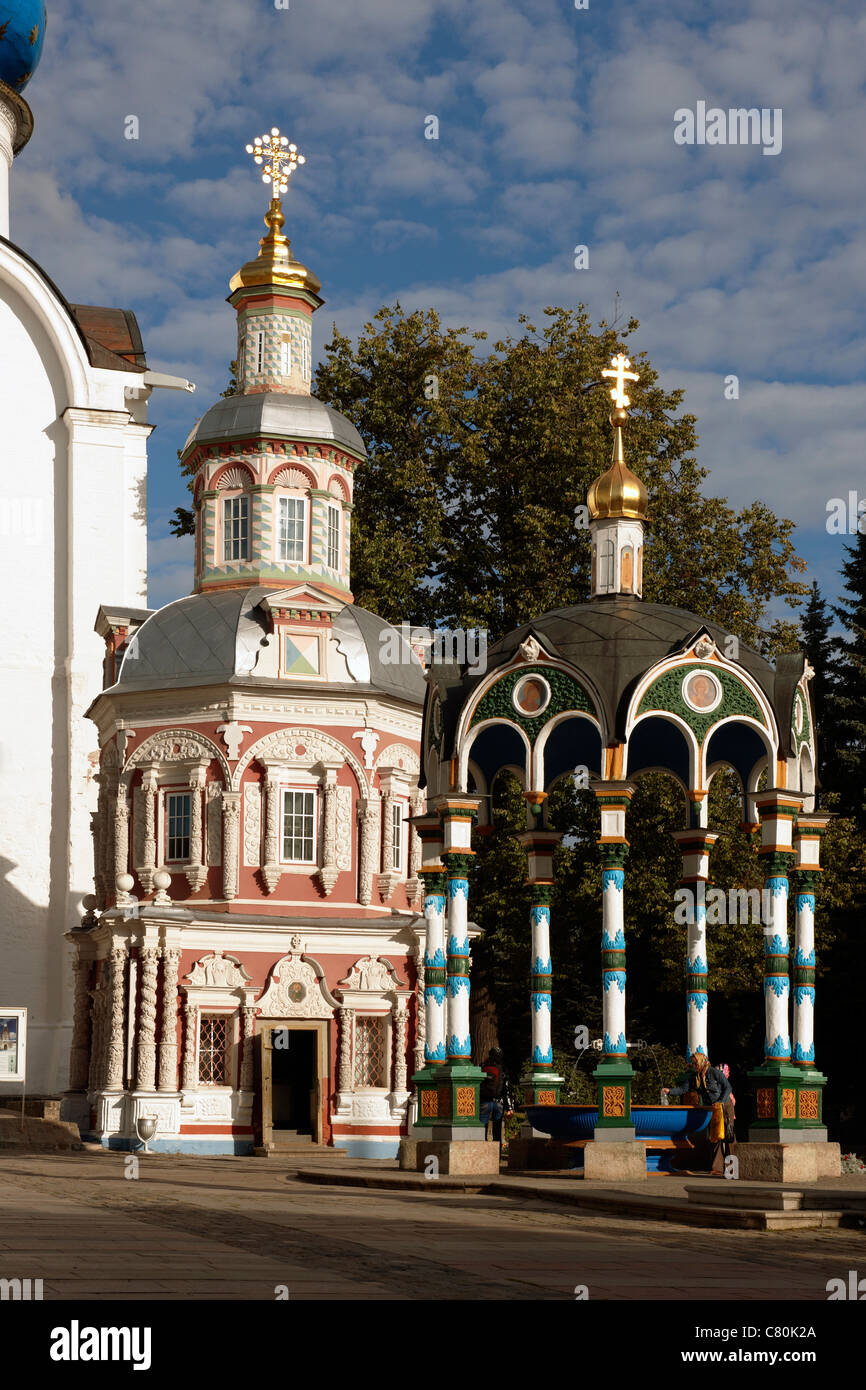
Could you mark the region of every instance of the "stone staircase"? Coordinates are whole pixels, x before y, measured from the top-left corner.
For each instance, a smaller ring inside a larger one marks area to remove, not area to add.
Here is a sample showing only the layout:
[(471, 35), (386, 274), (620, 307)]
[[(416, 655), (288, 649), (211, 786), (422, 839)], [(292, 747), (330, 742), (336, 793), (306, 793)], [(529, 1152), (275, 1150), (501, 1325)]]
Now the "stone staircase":
[(22, 1124), (20, 1108), (0, 1110), (0, 1151), (13, 1151), (19, 1153), (54, 1151), (80, 1151), (84, 1148), (77, 1125), (50, 1115), (36, 1115), (25, 1113)]
[(721, 1215), (727, 1213), (732, 1219), (731, 1224), (762, 1228), (768, 1230), (791, 1230), (833, 1228), (840, 1226), (862, 1204), (866, 1212), (866, 1196), (839, 1192), (810, 1193), (803, 1189), (779, 1187), (764, 1183), (750, 1184), (731, 1180), (712, 1184), (686, 1185), (685, 1190), (688, 1203), (706, 1215), (711, 1212)]

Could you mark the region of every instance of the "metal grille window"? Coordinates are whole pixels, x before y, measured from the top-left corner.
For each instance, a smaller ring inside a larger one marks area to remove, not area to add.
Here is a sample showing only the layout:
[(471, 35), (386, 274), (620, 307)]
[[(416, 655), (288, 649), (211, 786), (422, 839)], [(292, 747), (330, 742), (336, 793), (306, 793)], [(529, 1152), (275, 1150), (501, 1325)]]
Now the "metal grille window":
[(380, 1088), (387, 1086), (387, 1021), (384, 1015), (357, 1015), (355, 1024), (354, 1086)]
[(392, 859), (391, 869), (401, 872), (403, 864), (403, 843), (404, 837), (403, 814), (403, 804), (396, 801), (391, 808), (393, 836)]
[(282, 561), (302, 563), (304, 559), (305, 521), (306, 505), (304, 499), (281, 496), (279, 500), (278, 559)]
[(338, 569), (340, 561), (340, 512), (336, 506), (329, 505), (328, 510), (327, 545), (327, 564), (329, 568)]
[(191, 793), (168, 793), (166, 797), (166, 817), (167, 837), (166, 859), (170, 861), (187, 861), (190, 855), (190, 827)]
[(225, 561), (248, 559), (249, 520), (248, 497), (244, 495), (239, 495), (224, 500), (224, 557)]
[(224, 1016), (201, 1015), (200, 1019), (199, 1032), (199, 1083), (204, 1084), (223, 1085), (227, 1084), (228, 1063), (228, 1019)]
[(311, 791), (295, 791), (289, 790), (284, 792), (283, 815), (283, 859), (292, 862), (312, 862), (314, 858), (315, 834), (315, 793)]

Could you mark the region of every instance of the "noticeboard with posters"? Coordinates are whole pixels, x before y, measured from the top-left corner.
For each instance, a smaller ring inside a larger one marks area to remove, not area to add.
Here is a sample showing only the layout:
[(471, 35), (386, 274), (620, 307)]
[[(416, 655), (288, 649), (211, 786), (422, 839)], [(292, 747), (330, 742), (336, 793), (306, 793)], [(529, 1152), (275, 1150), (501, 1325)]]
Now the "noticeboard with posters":
[(27, 1008), (22, 1007), (0, 1005), (0, 1082), (25, 1082), (26, 1050)]

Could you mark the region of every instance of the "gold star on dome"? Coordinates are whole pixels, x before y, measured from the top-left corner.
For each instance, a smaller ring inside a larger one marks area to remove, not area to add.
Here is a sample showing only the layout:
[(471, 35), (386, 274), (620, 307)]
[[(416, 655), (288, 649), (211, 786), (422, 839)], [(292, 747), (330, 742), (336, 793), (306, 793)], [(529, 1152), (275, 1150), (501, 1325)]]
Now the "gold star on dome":
[(39, 34), (39, 27), (36, 23), (31, 30), (29, 36), (29, 41), (32, 46), (36, 44)]
[(252, 154), (257, 165), (263, 165), (262, 180), (265, 184), (272, 184), (275, 197), (287, 191), (290, 176), (298, 166), (305, 163), (305, 157), (298, 153), (297, 146), (280, 133), (279, 128), (273, 127), (270, 132), (255, 138), (254, 143), (246, 145), (246, 153)]

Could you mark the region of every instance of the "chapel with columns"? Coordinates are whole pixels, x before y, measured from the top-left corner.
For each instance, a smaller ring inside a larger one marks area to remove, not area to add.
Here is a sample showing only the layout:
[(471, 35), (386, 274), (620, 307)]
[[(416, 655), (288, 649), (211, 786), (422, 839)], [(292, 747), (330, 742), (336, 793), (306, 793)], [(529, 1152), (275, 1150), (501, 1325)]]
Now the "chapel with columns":
[[(156, 1118), (153, 1148), (164, 1151), (249, 1153), (316, 1143), (337, 1145), (357, 1156), (393, 1156), (406, 1129), (411, 1074), (423, 1064), (424, 1016), (415, 1010), (424, 922), (419, 912), (421, 841), (411, 819), (424, 808), (418, 788), (424, 669), (387, 623), (353, 604), (349, 583), (351, 513), (355, 471), (365, 461), (364, 443), (349, 421), (311, 396), (310, 318), (322, 301), (319, 279), (292, 254), (279, 196), (272, 197), (258, 253), (232, 277), (229, 299), (237, 314), (237, 388), (198, 419), (181, 452), (193, 478), (195, 529), (194, 593), (153, 613), (105, 601), (95, 620), (105, 644), (104, 686), (87, 711), (99, 730), (99, 800), (92, 819), (95, 887), (80, 925), (67, 934), (76, 951), (71, 1076), (63, 1114), (106, 1147), (138, 1147), (137, 1121)], [(275, 129), (248, 147), (279, 195), (303, 158)]]
[[(682, 857), (682, 884), (695, 893), (688, 923), (682, 1033), (684, 1050), (710, 1056), (712, 983), (707, 968), (707, 919), (702, 890), (709, 878), (714, 834), (708, 815), (709, 783), (722, 768), (733, 769), (741, 787), (743, 815), (763, 864), (768, 911), (763, 921), (763, 973), (764, 1053), (750, 1074), (755, 1106), (747, 1148), (809, 1143), (814, 1148), (819, 1175), (839, 1167), (821, 1117), (825, 1078), (816, 1066), (814, 912), (821, 839), (829, 818), (815, 810), (816, 743), (808, 664), (802, 654), (781, 655), (774, 666), (716, 624), (693, 613), (642, 600), (644, 537), (648, 521), (646, 487), (625, 463), (626, 383), (638, 379), (621, 353), (604, 375), (612, 380), (612, 465), (592, 484), (587, 498), (591, 533), (591, 598), (584, 604), (549, 612), (513, 631), (489, 649), (486, 672), (433, 666), (429, 672), (424, 714), (422, 779), (429, 811), (417, 821), (424, 844), (426, 1064), (414, 1079), (419, 1093), (418, 1125), (431, 1142), (403, 1148), (403, 1166), (420, 1168), (428, 1155), (479, 1135), (478, 1070), (471, 1066), (469, 900), (472, 825), (486, 822), (494, 780), (506, 768), (522, 782), (526, 805), (527, 907), (526, 962), (531, 1024), (521, 1096), (536, 1129), (555, 1136), (562, 1078), (554, 1072), (551, 1029), (553, 1007), (550, 926), (554, 850), (561, 836), (547, 822), (547, 798), (558, 781), (585, 767), (597, 802), (602, 922), (599, 981), (603, 1007), (603, 1049), (595, 1073), (598, 1109), (586, 1118), (596, 1175), (617, 1176), (613, 1153), (636, 1140), (626, 1000), (627, 960), (623, 905), (628, 888), (628, 816), (637, 778), (660, 769), (674, 778), (682, 793), (683, 823), (675, 835)], [(450, 1171), (477, 1170), (480, 1162), (454, 1152)], [(792, 942), (789, 927), (789, 894), (793, 893)]]

